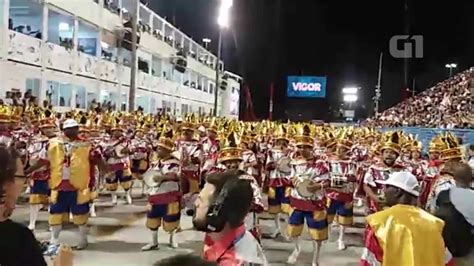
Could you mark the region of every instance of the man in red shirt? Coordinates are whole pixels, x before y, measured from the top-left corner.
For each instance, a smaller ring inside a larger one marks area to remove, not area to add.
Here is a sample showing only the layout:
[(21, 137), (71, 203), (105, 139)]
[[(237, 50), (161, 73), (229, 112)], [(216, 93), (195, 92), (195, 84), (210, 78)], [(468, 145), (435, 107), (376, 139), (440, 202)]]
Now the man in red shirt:
[(249, 181), (241, 178), (242, 172), (237, 170), (230, 170), (223, 173), (210, 174), (207, 178), (206, 183), (200, 193), (195, 203), (196, 211), (193, 218), (193, 222), (194, 226), (197, 230), (206, 232), (204, 251), (204, 259), (216, 262), (222, 266), (232, 266), (243, 265), (247, 263), (251, 263), (263, 265), (267, 264), (262, 248), (258, 242), (252, 234), (246, 230), (244, 223), (245, 218), (251, 208), (253, 197), (253, 190)]

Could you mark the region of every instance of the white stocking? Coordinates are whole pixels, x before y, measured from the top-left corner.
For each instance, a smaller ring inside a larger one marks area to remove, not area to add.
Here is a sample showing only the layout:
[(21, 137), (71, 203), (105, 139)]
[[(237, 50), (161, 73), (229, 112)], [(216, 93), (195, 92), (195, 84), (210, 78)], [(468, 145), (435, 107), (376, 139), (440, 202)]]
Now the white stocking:
[(322, 241), (313, 241), (313, 251), (312, 266), (319, 266), (319, 262), (320, 252), (322, 245)]
[(344, 242), (345, 226), (341, 225), (339, 225), (339, 230), (338, 245), (338, 249), (340, 250), (344, 250), (346, 247)]
[(295, 247), (292, 253), (289, 257), (287, 261), (288, 264), (295, 264), (299, 255), (301, 251), (300, 243), (299, 241), (299, 237), (296, 237), (292, 238), (292, 239), (295, 244)]
[(55, 225), (51, 226), (51, 228), (52, 233), (51, 234), (51, 241), (50, 239), (51, 244), (59, 244), (59, 236), (62, 229), (62, 225)]
[(30, 219), (28, 228), (33, 231), (35, 228), (36, 223), (38, 214), (43, 205), (39, 204), (31, 204), (30, 207)]

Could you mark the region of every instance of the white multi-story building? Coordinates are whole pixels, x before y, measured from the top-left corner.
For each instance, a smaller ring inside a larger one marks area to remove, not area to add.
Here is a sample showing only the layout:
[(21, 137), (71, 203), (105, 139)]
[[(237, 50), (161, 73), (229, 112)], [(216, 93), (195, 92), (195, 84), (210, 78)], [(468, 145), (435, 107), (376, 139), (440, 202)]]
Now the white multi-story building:
[[(133, 12), (139, 19), (138, 66), (136, 76), (136, 107), (141, 107), (147, 112), (157, 112), (160, 108), (178, 116), (191, 112), (205, 114), (212, 113), (214, 105), (215, 69), (217, 58), (203, 47), (145, 6), (137, 0), (0, 0), (0, 98), (5, 98), (9, 92), (18, 91), (22, 93), (29, 91), (37, 98), (40, 104), (48, 100), (58, 112), (73, 109), (86, 109), (93, 103), (104, 103), (118, 110), (127, 110), (130, 86), (131, 66), (131, 53), (127, 48), (127, 19)], [(239, 96), (241, 80), (239, 76), (224, 71), (224, 63), (219, 63), (224, 81), (218, 90), (218, 112), (219, 116), (238, 117)], [(187, 65), (184, 72), (178, 71), (175, 67), (178, 51), (186, 56)]]

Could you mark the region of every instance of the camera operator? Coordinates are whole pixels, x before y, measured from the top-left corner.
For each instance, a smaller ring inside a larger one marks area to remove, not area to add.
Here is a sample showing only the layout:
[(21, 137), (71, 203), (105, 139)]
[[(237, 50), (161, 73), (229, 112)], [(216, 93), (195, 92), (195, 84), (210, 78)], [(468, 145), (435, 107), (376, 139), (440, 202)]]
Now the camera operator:
[(246, 230), (244, 223), (245, 218), (249, 211), (253, 200), (253, 191), (249, 180), (240, 179), (244, 172), (237, 170), (230, 170), (222, 173), (211, 174), (207, 177), (206, 182), (195, 203), (196, 210), (193, 219), (193, 224), (196, 229), (200, 231), (206, 232), (204, 252), (204, 259), (218, 263), (218, 265), (232, 266), (253, 264), (251, 265), (268, 265), (260, 245), (250, 232)]

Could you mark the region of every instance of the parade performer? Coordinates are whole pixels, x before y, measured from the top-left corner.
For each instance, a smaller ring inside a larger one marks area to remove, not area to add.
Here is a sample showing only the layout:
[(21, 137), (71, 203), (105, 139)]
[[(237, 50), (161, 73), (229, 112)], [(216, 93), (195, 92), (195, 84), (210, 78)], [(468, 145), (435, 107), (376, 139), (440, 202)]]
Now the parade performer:
[(354, 191), (357, 185), (357, 180), (356, 176), (357, 172), (357, 164), (351, 160), (350, 154), (353, 144), (353, 134), (352, 129), (342, 129), (337, 138), (337, 144), (336, 149), (337, 157), (332, 157), (328, 160), (330, 179), (330, 185), (326, 190), (326, 194), (328, 201), (328, 207), (327, 211), (328, 219), (328, 224), (331, 224), (336, 217), (336, 222), (339, 226), (338, 247), (339, 251), (345, 249), (344, 234), (347, 227), (353, 225), (353, 199)]
[(431, 186), (430, 191), (427, 202), (427, 209), (432, 213), (436, 212), (437, 204), (437, 199), (440, 192), (444, 191), (456, 186), (456, 184), (453, 176), (456, 167), (461, 160), (462, 162), (463, 155), (456, 137), (450, 133), (446, 133), (442, 140), (444, 146), (440, 154), (440, 158), (443, 163), (441, 167), (440, 174), (436, 178)]
[(313, 155), (313, 145), (314, 141), (310, 134), (309, 127), (305, 125), (305, 128), (298, 128), (298, 134), (295, 138), (295, 143), (298, 148), (298, 154), (292, 161), (293, 166), (291, 175), (293, 178), (293, 183), (294, 187), (291, 192), (290, 201), (291, 208), (288, 221), (288, 234), (294, 242), (295, 247), (287, 262), (290, 264), (295, 264), (301, 251), (299, 238), (303, 230), (305, 219), (314, 247), (312, 261), (313, 266), (319, 265), (319, 259), (322, 242), (328, 239), (328, 227), (325, 200), (324, 189), (329, 186), (328, 167), (321, 161), (316, 161)]
[(107, 159), (108, 166), (111, 171), (107, 177), (106, 175), (106, 188), (111, 192), (112, 200), (112, 205), (117, 205), (118, 201), (117, 191), (119, 183), (125, 192), (125, 199), (127, 204), (132, 204), (131, 190), (132, 184), (132, 175), (130, 167), (131, 166), (129, 154), (130, 141), (125, 137), (123, 129), (124, 125), (122, 120), (119, 124), (116, 117), (115, 119), (113, 116), (112, 127), (110, 131), (111, 137), (105, 149), (105, 156)]
[(63, 218), (67, 218), (70, 212), (73, 214), (73, 223), (79, 227), (79, 231), (80, 239), (76, 249), (83, 249), (87, 247), (87, 223), (89, 215), (89, 210), (90, 192), (89, 185), (91, 177), (90, 174), (91, 165), (105, 166), (98, 156), (92, 151), (91, 144), (78, 138), (79, 134), (79, 125), (74, 119), (68, 119), (61, 125), (64, 132), (64, 136), (57, 137), (50, 140), (48, 144), (47, 157), (50, 164), (50, 177), (51, 199), (49, 222), (52, 232), (51, 241), (51, 245), (46, 253), (47, 255), (56, 254), (59, 246), (59, 236), (62, 229)]
[(49, 202), (50, 189), (49, 186), (49, 180), (50, 172), (47, 151), (49, 140), (56, 136), (56, 128), (54, 118), (43, 114), (42, 118), (39, 122), (40, 135), (35, 139), (33, 141), (28, 148), (28, 153), (30, 154), (29, 161), (29, 168), (25, 170), (25, 174), (30, 175), (30, 195), (29, 199), (30, 209), (30, 219), (28, 228), (33, 231), (35, 230), (36, 222), (39, 211), (44, 207), (48, 206)]
[[(142, 175), (148, 170), (149, 166), (149, 162), (150, 152), (151, 152), (149, 143), (145, 135), (145, 128), (143, 124), (135, 129), (135, 134), (131, 141), (130, 146), (130, 158), (132, 163), (132, 167), (131, 169), (134, 179), (142, 180)], [(144, 192), (144, 187), (142, 184), (142, 195)]]
[(184, 194), (193, 194), (199, 192), (200, 178), (200, 173), (199, 173), (201, 153), (201, 146), (198, 139), (198, 136), (195, 136), (195, 125), (190, 121), (186, 121), (181, 124), (181, 129), (183, 132), (182, 138), (177, 141), (177, 149), (181, 156), (181, 167), (182, 165), (181, 173), (182, 181), (181, 179), (182, 190)]
[(202, 139), (201, 142), (202, 151), (201, 156), (201, 167), (200, 171), (201, 175), (201, 182), (206, 179), (204, 177), (208, 171), (212, 168), (216, 166), (219, 148), (219, 141), (217, 138), (217, 133), (218, 129), (214, 117), (207, 125), (207, 136)]
[(175, 151), (175, 144), (174, 133), (171, 128), (164, 125), (157, 144), (157, 155), (158, 161), (152, 163), (149, 171), (152, 174), (144, 173), (150, 176), (144, 178), (149, 188), (149, 198), (148, 196), (149, 209), (147, 216), (146, 226), (150, 230), (152, 242), (142, 247), (142, 251), (154, 250), (159, 248), (158, 237), (158, 229), (162, 226), (163, 230), (169, 233), (169, 243), (172, 248), (177, 248), (178, 246), (174, 239), (174, 235), (179, 226), (181, 214), (180, 202), (182, 195), (180, 189), (180, 170), (181, 166), (179, 153)]
[(365, 248), (363, 252), (360, 264), (362, 266), (376, 266), (381, 265), (385, 266), (394, 265), (412, 266), (427, 265), (455, 265), (450, 253), (445, 247), (442, 234), (444, 225), (443, 221), (416, 207), (420, 187), (415, 176), (407, 171), (392, 173), (387, 180), (377, 180), (386, 187), (386, 202), (389, 208), (366, 217), (368, 226), (365, 235)]
[[(103, 161), (103, 152), (102, 148), (100, 144), (100, 132), (95, 125), (94, 120), (94, 115), (88, 115), (90, 117), (84, 116), (78, 118), (80, 121), (80, 128), (79, 130), (80, 134), (80, 138), (91, 143), (92, 150), (96, 157)], [(89, 183), (90, 195), (90, 217), (97, 217), (96, 210), (96, 201), (99, 195), (100, 172), (98, 165), (92, 164), (90, 170), (90, 179)]]
[(429, 158), (428, 163), (425, 167), (424, 172), (424, 176), (423, 180), (421, 184), (422, 190), (419, 198), (421, 207), (426, 208), (429, 195), (433, 186), (433, 184), (438, 176), (442, 165), (442, 161), (440, 159), (440, 153), (444, 146), (441, 136), (436, 136), (431, 139), (429, 144), (428, 151)]
[(275, 145), (268, 151), (266, 165), (268, 185), (268, 213), (273, 216), (275, 224), (275, 229), (272, 234), (272, 238), (275, 238), (282, 233), (280, 220), (283, 214), (289, 214), (289, 204), (290, 202), (289, 197), (291, 193), (291, 165), (290, 167), (291, 157), (289, 146), (290, 141), (289, 137), (290, 135), (286, 128), (281, 125), (280, 124), (274, 133), (274, 139)]
[(394, 131), (396, 132), (388, 132), (383, 135), (380, 149), (382, 158), (381, 162), (370, 166), (364, 176), (363, 183), (364, 192), (366, 193), (368, 201), (369, 212), (373, 213), (383, 209), (385, 202), (384, 190), (383, 186), (376, 182), (376, 180), (386, 180), (391, 173), (403, 170), (403, 166), (396, 163), (397, 158), (400, 153), (400, 143), (401, 139), (400, 132)]

